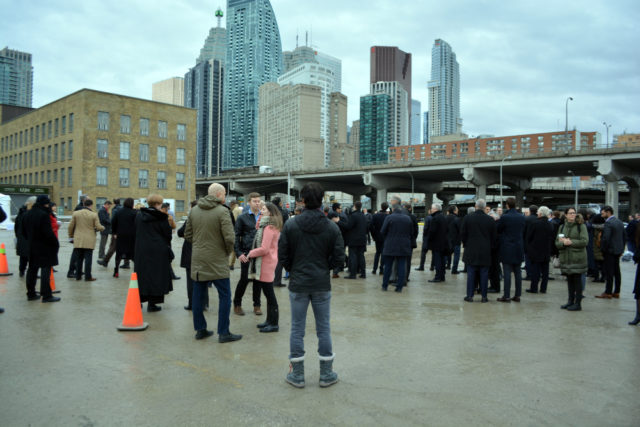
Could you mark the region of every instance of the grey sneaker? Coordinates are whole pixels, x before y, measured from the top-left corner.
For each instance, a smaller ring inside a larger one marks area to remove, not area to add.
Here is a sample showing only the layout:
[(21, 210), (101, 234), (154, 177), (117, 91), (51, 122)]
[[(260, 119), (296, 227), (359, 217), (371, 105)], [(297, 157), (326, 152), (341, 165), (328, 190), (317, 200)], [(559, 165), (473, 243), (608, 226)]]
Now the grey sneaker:
[(293, 386), (297, 388), (304, 388), (305, 384), (304, 375), (304, 356), (290, 359), (290, 371), (287, 375), (285, 381)]
[(335, 354), (329, 356), (320, 356), (320, 378), (319, 383), (320, 387), (328, 387), (338, 382), (338, 375), (333, 371), (332, 366), (335, 355)]

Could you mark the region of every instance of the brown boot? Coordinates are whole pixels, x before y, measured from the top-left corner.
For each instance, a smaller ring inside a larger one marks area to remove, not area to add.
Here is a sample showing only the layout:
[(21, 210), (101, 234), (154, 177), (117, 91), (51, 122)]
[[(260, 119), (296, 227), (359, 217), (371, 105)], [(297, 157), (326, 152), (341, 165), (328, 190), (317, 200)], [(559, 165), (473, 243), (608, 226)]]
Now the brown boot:
[(258, 307), (254, 306), (254, 314), (257, 315), (261, 315), (263, 314), (260, 307)]
[(241, 306), (234, 306), (234, 313), (241, 316), (245, 315), (245, 314)]

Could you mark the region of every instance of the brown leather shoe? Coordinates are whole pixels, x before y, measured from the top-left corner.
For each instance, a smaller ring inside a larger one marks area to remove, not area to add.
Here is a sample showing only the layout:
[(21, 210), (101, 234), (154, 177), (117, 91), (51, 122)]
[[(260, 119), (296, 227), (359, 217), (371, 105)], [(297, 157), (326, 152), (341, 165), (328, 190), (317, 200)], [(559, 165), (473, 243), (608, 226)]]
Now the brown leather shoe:
[(255, 315), (261, 315), (263, 314), (260, 307), (255, 307), (255, 305), (253, 310)]
[(334, 278), (339, 278), (341, 277), (337, 274), (333, 274), (332, 277), (332, 278), (336, 279)]
[(502, 297), (498, 298), (497, 297), (497, 301), (506, 303), (510, 303), (511, 302), (510, 298)]
[(518, 302), (520, 302), (520, 297), (515, 296), (511, 298), (511, 301)]
[(618, 293), (614, 293), (613, 292), (612, 297), (617, 299), (620, 298), (620, 294)]
[(245, 314), (241, 306), (234, 306), (234, 313), (241, 316), (245, 315)]
[(602, 293), (601, 295), (597, 295), (595, 296), (596, 298), (607, 299), (611, 299), (613, 297), (612, 294)]

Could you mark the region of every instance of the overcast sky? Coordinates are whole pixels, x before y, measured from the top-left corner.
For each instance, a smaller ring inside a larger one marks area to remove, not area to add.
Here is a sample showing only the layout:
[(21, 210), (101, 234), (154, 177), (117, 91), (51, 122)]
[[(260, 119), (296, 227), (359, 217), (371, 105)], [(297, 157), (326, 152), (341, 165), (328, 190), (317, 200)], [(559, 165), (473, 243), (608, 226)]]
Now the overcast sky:
[[(640, 4), (637, 0), (619, 1), (522, 1), (322, 0), (272, 0), (284, 50), (294, 49), (297, 32), (303, 45), (305, 31), (312, 33), (313, 48), (343, 60), (342, 87), (349, 100), (349, 123), (359, 117), (359, 97), (369, 92), (369, 48), (374, 45), (396, 46), (413, 54), (413, 97), (421, 102), (425, 112), (433, 41), (441, 37), (452, 46), (460, 65), (461, 113), (464, 123), (463, 130), (470, 135), (484, 134), (507, 135), (564, 129), (566, 97), (571, 96), (575, 99), (569, 103), (569, 128), (606, 133), (603, 121), (613, 124), (609, 133), (640, 132)], [(34, 107), (39, 107), (82, 88), (87, 88), (150, 99), (152, 83), (174, 76), (181, 76), (193, 66), (210, 28), (216, 25), (214, 10), (220, 6), (226, 13), (226, 0), (129, 0), (125, 1), (67, 0), (0, 0), (0, 46), (33, 53), (34, 71)]]

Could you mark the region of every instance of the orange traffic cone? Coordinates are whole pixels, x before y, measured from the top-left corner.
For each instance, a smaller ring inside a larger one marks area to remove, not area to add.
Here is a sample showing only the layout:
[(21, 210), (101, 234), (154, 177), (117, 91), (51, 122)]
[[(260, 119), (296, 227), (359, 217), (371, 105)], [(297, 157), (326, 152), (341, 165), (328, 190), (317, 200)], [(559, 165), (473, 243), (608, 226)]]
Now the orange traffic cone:
[(53, 267), (51, 268), (50, 277), (50, 286), (52, 293), (60, 293), (61, 291), (56, 289), (55, 282), (55, 280), (53, 272)]
[(117, 329), (120, 331), (137, 331), (144, 330), (148, 327), (148, 323), (144, 322), (143, 321), (137, 278), (137, 273), (131, 273), (130, 286), (128, 292), (125, 308), (123, 320), (121, 324)]
[(8, 265), (6, 256), (6, 252), (4, 243), (0, 244), (0, 276), (8, 276), (13, 274), (8, 271)]

